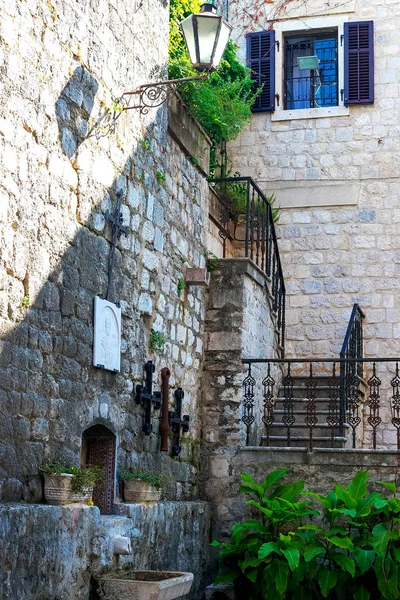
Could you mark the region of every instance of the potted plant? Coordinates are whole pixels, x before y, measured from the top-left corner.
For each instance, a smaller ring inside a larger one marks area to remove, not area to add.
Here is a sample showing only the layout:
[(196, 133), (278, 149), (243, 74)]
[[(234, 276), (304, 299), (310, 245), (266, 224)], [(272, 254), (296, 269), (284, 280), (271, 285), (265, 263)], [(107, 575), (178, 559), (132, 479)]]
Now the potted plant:
[(71, 483), (72, 493), (72, 502), (82, 502), (87, 503), (91, 498), (93, 493), (93, 489), (96, 484), (100, 482), (104, 475), (103, 469), (96, 467), (81, 467), (83, 468), (72, 467), (73, 478)]
[(72, 500), (72, 480), (74, 476), (72, 472), (72, 467), (53, 462), (45, 465), (40, 469), (44, 476), (44, 492), (46, 501), (50, 504), (57, 505), (62, 505), (70, 503)]
[(124, 496), (125, 502), (130, 503), (155, 502), (159, 501), (161, 496), (161, 491), (166, 479), (165, 476), (159, 473), (152, 471), (141, 470), (137, 468), (131, 468), (120, 473), (120, 478), (124, 483)]

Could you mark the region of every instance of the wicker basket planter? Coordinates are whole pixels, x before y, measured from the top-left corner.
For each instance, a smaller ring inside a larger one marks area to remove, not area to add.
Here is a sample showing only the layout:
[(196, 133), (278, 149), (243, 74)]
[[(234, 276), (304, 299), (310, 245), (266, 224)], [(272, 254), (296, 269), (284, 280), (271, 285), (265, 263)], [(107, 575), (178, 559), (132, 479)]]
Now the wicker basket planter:
[(64, 505), (72, 502), (72, 489), (71, 487), (73, 475), (64, 473), (62, 474), (48, 474), (44, 474), (45, 481), (44, 488), (45, 498), (48, 504), (57, 505)]
[(134, 503), (157, 502), (161, 499), (161, 489), (158, 489), (150, 483), (140, 480), (130, 479), (132, 480), (124, 480), (124, 498), (126, 503)]
[(140, 571), (127, 570), (119, 572), (109, 573), (102, 576), (96, 577), (98, 585), (98, 593), (101, 600), (173, 600), (189, 594), (194, 577), (192, 573), (176, 572)]

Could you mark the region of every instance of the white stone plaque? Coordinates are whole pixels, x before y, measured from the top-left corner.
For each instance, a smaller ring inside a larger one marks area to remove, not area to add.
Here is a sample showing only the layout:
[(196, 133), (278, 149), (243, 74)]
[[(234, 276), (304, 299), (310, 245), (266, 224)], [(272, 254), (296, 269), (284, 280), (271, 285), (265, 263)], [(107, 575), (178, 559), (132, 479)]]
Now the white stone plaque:
[(121, 308), (110, 302), (99, 297), (95, 297), (94, 302), (94, 341), (93, 362), (94, 366), (116, 372), (120, 371), (121, 324)]

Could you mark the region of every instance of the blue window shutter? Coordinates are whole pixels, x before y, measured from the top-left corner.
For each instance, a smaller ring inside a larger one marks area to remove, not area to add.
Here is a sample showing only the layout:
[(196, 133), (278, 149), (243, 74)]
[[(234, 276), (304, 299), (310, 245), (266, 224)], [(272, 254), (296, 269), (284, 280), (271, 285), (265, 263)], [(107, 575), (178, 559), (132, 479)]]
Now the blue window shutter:
[(374, 53), (373, 30), (373, 21), (367, 21), (363, 22), (350, 22), (344, 24), (344, 105), (372, 104), (374, 101)]
[(257, 98), (252, 108), (252, 112), (271, 111), (275, 111), (275, 33), (272, 29), (271, 31), (265, 31), (248, 34), (247, 39), (247, 67), (251, 70), (250, 75), (256, 88), (263, 86), (261, 94)]

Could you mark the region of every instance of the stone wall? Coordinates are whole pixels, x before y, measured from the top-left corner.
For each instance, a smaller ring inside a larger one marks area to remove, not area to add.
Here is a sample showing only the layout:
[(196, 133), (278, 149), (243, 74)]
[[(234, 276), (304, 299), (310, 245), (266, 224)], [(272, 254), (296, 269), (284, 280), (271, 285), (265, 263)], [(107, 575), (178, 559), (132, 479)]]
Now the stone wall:
[[(214, 537), (228, 514), (234, 518), (236, 499), (219, 485), (230, 481), (234, 460), (239, 448), (246, 444), (246, 427), (242, 421), (243, 411), (243, 380), (246, 374), (242, 362), (244, 357), (269, 358), (276, 357), (278, 352), (275, 324), (269, 304), (269, 280), (250, 259), (226, 259), (220, 261), (218, 270), (213, 273), (207, 302), (205, 354), (203, 388), (203, 407), (202, 468), (201, 472), (203, 497), (213, 504), (212, 518)], [(250, 443), (257, 444), (261, 435), (260, 422), (257, 418), (252, 428)], [(260, 414), (262, 399), (260, 394), (255, 397), (254, 415)], [(255, 366), (252, 372), (254, 376), (261, 374)]]
[[(198, 416), (204, 309), (204, 290), (191, 286), (179, 293), (186, 267), (204, 266), (208, 205), (208, 183), (168, 133), (166, 106), (141, 115), (137, 109), (118, 114), (115, 132), (96, 139), (94, 125), (112, 105), (112, 99), (142, 83), (164, 77), (167, 59), (168, 3), (163, 0), (136, 2), (105, 0), (78, 3), (65, 0), (44, 3), (35, 0), (25, 3), (1, 3), (1, 21), (0, 196), (0, 405), (0, 497), (4, 500), (41, 500), (41, 486), (37, 468), (52, 459), (79, 464), (82, 432), (94, 422), (101, 422), (117, 435), (119, 469), (139, 462), (146, 467), (158, 467), (170, 474), (169, 498), (196, 498), (200, 424)], [(159, 455), (158, 412), (153, 415), (154, 432), (149, 438), (141, 434), (143, 411), (134, 401), (135, 385), (141, 382), (143, 365), (149, 358), (155, 362), (155, 389), (160, 386), (159, 371), (165, 365), (172, 370), (171, 389), (181, 386), (185, 393), (183, 412), (191, 414), (191, 426), (179, 460)], [(119, 302), (122, 310), (122, 368), (117, 374), (92, 367), (93, 296), (106, 294), (112, 230), (104, 215), (115, 208), (118, 194), (122, 195), (123, 222), (130, 231), (118, 241), (111, 281), (110, 301)], [(166, 343), (158, 354), (150, 348), (151, 329), (162, 334)]]
[[(338, 354), (353, 303), (358, 302), (365, 311), (366, 356), (397, 356), (400, 350), (400, 333), (399, 222), (400, 193), (397, 164), (400, 156), (400, 141), (398, 124), (400, 71), (400, 46), (398, 42), (399, 16), (390, 1), (364, 1), (328, 6), (320, 0), (288, 3), (280, 0), (260, 5), (260, 15), (253, 19), (254, 10), (242, 11), (243, 7), (254, 8), (256, 1), (240, 0), (229, 5), (229, 18), (234, 26), (234, 38), (240, 46), (240, 56), (245, 60), (245, 33), (273, 27), (277, 31), (295, 29), (309, 31), (314, 27), (325, 27), (331, 17), (342, 24), (347, 21), (373, 20), (375, 33), (375, 101), (373, 105), (333, 108), (330, 115), (319, 116), (314, 108), (312, 118), (296, 118), (296, 110), (285, 116), (279, 106), (275, 112), (254, 114), (251, 122), (229, 146), (229, 155), (233, 162), (233, 170), (253, 177), (267, 194), (275, 191), (281, 215), (277, 228), (280, 237), (279, 244), (287, 292), (287, 356), (330, 356)], [(276, 54), (277, 65), (283, 61), (283, 47)], [(342, 48), (339, 43), (339, 57), (342, 61)]]
[(114, 540), (116, 536), (127, 536), (131, 538), (132, 556), (120, 556), (120, 566), (130, 565), (137, 569), (179, 570), (193, 572), (195, 577), (192, 592), (186, 599), (201, 600), (203, 588), (209, 581), (207, 574), (210, 535), (209, 528), (209, 508), (205, 502), (166, 502), (147, 507), (143, 505), (138, 506), (120, 505), (122, 516), (101, 517), (97, 508), (79, 506), (57, 507), (53, 506), (12, 504), (0, 505), (0, 597), (5, 600), (89, 600), (89, 596), (97, 599), (96, 586), (92, 578), (93, 573), (108, 570), (113, 567), (113, 556)]

